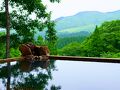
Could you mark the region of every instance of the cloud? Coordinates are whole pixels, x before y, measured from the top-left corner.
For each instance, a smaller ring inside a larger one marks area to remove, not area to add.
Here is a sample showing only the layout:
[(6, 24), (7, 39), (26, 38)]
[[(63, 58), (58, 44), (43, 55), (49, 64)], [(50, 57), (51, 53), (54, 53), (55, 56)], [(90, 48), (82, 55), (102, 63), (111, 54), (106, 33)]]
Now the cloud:
[(53, 14), (53, 18), (57, 18), (63, 16), (67, 16), (75, 14), (81, 11), (96, 11), (107, 12), (111, 11), (120, 10), (120, 0), (61, 0), (61, 3), (57, 4), (59, 3), (50, 3), (49, 0), (47, 1), (48, 0), (44, 0), (44, 3), (47, 5), (48, 11), (52, 11), (53, 12), (52, 16)]

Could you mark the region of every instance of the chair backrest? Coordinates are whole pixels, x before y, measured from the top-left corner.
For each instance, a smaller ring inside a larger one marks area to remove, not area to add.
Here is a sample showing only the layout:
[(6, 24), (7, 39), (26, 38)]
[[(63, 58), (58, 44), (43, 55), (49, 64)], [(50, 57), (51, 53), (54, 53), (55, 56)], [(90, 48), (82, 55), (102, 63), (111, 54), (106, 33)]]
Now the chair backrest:
[(19, 48), (19, 49), (21, 52), (22, 56), (33, 55), (31, 50), (26, 44), (22, 44)]
[(50, 52), (47, 46), (36, 46), (32, 44), (22, 44), (19, 48), (20, 52), (21, 50), (22, 56), (32, 55), (36, 56), (49, 55), (50, 53)]

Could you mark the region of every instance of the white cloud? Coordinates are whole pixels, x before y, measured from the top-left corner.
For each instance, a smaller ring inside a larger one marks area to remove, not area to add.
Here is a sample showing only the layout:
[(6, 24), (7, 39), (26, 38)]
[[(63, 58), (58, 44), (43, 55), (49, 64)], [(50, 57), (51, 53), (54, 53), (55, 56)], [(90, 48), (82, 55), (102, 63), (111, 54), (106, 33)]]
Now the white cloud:
[(53, 12), (52, 16), (53, 14), (53, 18), (57, 18), (63, 16), (67, 16), (72, 15), (81, 11), (96, 11), (107, 12), (111, 11), (120, 10), (120, 0), (60, 0), (62, 1), (58, 4), (59, 3), (50, 3), (49, 0), (44, 0), (44, 3), (47, 4), (48, 10), (48, 11), (52, 11)]

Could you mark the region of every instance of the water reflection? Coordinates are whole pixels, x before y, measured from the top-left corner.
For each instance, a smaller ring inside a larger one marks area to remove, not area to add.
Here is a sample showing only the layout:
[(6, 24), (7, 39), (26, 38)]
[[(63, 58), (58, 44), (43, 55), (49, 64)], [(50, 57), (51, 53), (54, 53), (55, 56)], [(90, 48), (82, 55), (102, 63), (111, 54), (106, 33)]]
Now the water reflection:
[(51, 84), (49, 88), (48, 86), (49, 82), (48, 81), (52, 79), (52, 74), (51, 72), (55, 70), (54, 61), (44, 61), (42, 62), (38, 61), (34, 61), (28, 60), (30, 61), (25, 61), (17, 62), (14, 64), (10, 64), (12, 65), (8, 64), (7, 65), (5, 64), (0, 66), (0, 79), (4, 85), (2, 90), (6, 88), (8, 90), (60, 90), (61, 88), (60, 86), (56, 86)]
[[(8, 77), (9, 75), (11, 76), (10, 81), (11, 82), (8, 82), (11, 89), (12, 90), (59, 90), (60, 88), (63, 90), (120, 90), (120, 84), (119, 86), (120, 80), (119, 78), (120, 74), (120, 64), (95, 63), (91, 62), (67, 61), (61, 61), (59, 60), (54, 63), (53, 61), (49, 62), (22, 62), (11, 64), (11, 72), (12, 73), (8, 74), (7, 68), (7, 64), (1, 65), (0, 66), (0, 90), (6, 90), (7, 83)], [(62, 88), (59, 86), (60, 84), (62, 87)], [(54, 66), (56, 65), (57, 67)], [(2, 84), (1, 82), (2, 79)], [(56, 70), (57, 68), (57, 72)]]
[(7, 78), (7, 90), (10, 90), (10, 86), (11, 74), (11, 68), (10, 63), (7, 63), (7, 73), (8, 71)]

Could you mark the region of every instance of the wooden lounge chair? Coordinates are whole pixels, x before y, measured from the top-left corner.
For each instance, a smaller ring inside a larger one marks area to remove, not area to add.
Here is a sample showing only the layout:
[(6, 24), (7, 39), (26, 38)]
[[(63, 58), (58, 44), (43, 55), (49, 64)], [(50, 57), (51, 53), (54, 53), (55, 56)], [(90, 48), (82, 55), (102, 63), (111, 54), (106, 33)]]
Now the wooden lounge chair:
[(26, 44), (22, 44), (19, 48), (19, 49), (21, 52), (22, 56), (33, 55), (31, 50)]

